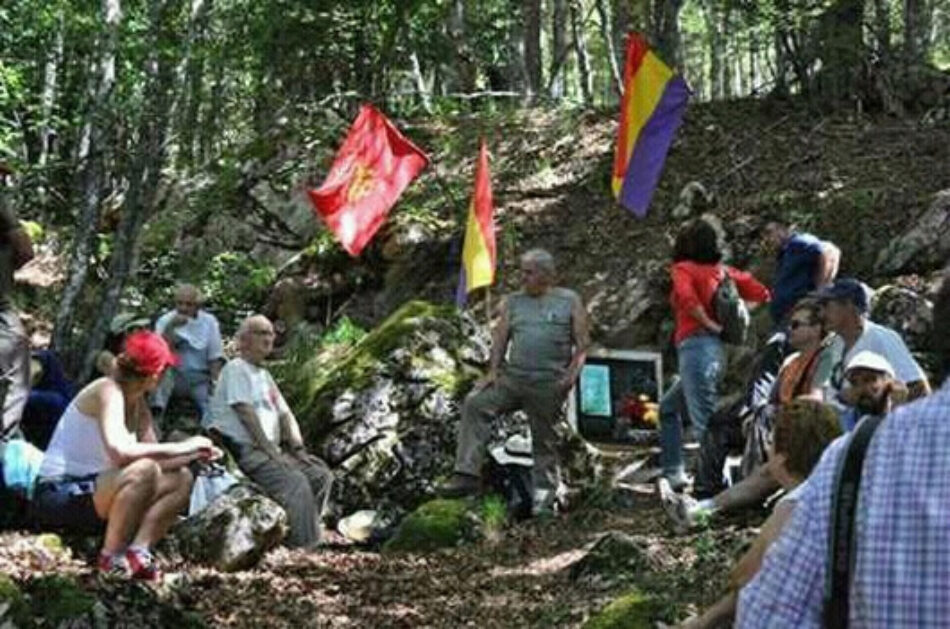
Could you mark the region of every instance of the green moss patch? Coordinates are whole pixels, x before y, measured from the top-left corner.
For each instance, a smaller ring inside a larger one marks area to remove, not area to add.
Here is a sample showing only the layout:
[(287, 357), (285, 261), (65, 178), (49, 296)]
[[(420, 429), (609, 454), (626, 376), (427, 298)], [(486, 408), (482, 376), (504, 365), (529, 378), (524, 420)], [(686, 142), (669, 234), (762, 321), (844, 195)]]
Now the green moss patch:
[(506, 504), (499, 496), (490, 495), (479, 499), (436, 499), (423, 504), (402, 521), (395, 534), (384, 546), (384, 551), (425, 552), (472, 542), (486, 538), (493, 539), (497, 538), (506, 521)]
[(583, 629), (652, 629), (654, 625), (654, 618), (658, 611), (657, 604), (653, 598), (644, 594), (637, 590), (631, 590), (611, 602), (602, 610), (584, 623)]
[(31, 599), (34, 616), (42, 616), (48, 624), (55, 626), (64, 621), (80, 618), (92, 612), (95, 602), (95, 598), (82, 589), (78, 583), (69, 577), (58, 575), (48, 575), (31, 580), (26, 587)]

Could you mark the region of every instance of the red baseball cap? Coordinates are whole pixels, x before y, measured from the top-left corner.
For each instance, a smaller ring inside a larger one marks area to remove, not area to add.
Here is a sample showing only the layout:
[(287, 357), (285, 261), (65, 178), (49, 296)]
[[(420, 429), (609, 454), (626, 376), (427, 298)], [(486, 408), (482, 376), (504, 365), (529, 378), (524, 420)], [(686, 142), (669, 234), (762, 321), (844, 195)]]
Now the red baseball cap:
[(178, 356), (173, 353), (165, 340), (161, 335), (151, 331), (142, 330), (130, 334), (126, 339), (123, 351), (127, 358), (133, 363), (135, 370), (142, 374), (150, 376), (161, 373), (168, 366), (176, 366), (180, 362)]

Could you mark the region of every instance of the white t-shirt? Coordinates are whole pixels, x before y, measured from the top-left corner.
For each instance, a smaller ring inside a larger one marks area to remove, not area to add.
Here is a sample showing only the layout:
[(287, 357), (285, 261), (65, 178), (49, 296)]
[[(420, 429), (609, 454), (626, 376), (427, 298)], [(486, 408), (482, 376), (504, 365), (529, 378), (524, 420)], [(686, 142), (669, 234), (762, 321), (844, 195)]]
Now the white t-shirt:
[(859, 352), (867, 350), (878, 354), (886, 359), (894, 370), (897, 379), (905, 384), (926, 379), (926, 375), (914, 358), (900, 335), (895, 331), (866, 319), (863, 333), (843, 357), (844, 341), (840, 336), (836, 337), (831, 346), (837, 362), (829, 385), (835, 395), (842, 387), (843, 373), (851, 359)]
[(271, 375), (266, 369), (254, 365), (239, 357), (228, 362), (222, 369), (216, 389), (212, 398), (206, 426), (210, 428), (215, 428), (239, 443), (250, 444), (255, 443), (232, 406), (240, 402), (253, 407), (265, 436), (273, 443), (279, 445), (281, 439), (279, 418), (281, 413), (290, 413), (289, 408)]
[[(196, 316), (174, 330), (175, 341), (173, 349), (181, 359), (180, 369), (188, 371), (208, 371), (208, 362), (223, 357), (222, 342), (218, 320), (213, 315), (203, 310), (199, 310)], [(170, 310), (164, 314), (156, 321), (155, 330), (162, 335), (176, 314), (176, 310)]]

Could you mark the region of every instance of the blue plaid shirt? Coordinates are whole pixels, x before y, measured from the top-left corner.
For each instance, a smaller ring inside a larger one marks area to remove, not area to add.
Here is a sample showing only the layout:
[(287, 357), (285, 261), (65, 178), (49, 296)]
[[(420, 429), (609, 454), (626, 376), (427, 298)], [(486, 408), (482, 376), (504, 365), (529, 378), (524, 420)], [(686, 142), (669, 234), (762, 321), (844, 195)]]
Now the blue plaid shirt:
[[(852, 573), (849, 628), (938, 627), (950, 623), (950, 383), (931, 396), (898, 408), (879, 427), (869, 447), (863, 469), (857, 516), (855, 568)], [(745, 628), (790, 628), (821, 627), (827, 568), (832, 495), (836, 472), (849, 435), (845, 435), (830, 445), (816, 467), (785, 531), (768, 551), (758, 574), (740, 593), (736, 627)]]

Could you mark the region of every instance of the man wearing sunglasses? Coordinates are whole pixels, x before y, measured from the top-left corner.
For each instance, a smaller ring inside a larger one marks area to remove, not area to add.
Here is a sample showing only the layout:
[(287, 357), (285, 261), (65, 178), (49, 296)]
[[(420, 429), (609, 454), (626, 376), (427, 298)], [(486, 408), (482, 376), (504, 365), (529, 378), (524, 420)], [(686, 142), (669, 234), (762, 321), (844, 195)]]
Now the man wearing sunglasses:
[(908, 398), (912, 400), (930, 393), (930, 385), (923, 370), (913, 357), (902, 338), (896, 331), (872, 321), (868, 318), (869, 303), (867, 291), (860, 281), (849, 278), (842, 278), (820, 291), (817, 296), (823, 305), (823, 319), (828, 330), (838, 335), (833, 346), (837, 359), (826, 394), (826, 400), (846, 406), (854, 406), (855, 402), (844, 377), (846, 368), (855, 356), (864, 351), (870, 351), (884, 358), (892, 368), (896, 380), (904, 384), (908, 391)]

